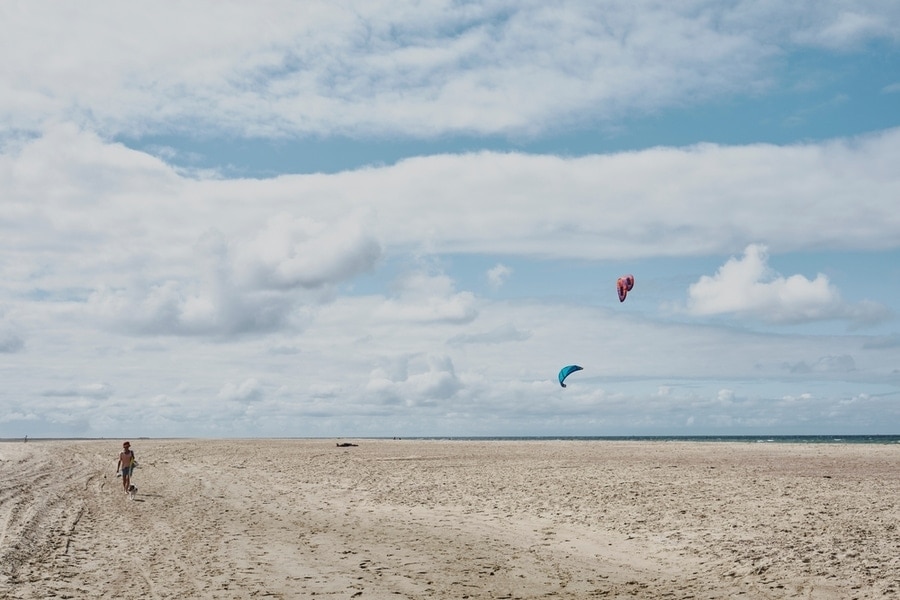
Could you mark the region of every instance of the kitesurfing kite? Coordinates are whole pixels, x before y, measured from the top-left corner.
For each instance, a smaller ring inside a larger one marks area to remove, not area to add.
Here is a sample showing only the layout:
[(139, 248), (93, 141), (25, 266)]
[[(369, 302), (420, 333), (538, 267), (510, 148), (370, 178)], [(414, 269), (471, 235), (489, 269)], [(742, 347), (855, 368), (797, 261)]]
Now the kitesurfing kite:
[(562, 368), (559, 373), (558, 377), (561, 387), (566, 388), (564, 381), (571, 373), (582, 370), (584, 369), (580, 366), (576, 365), (570, 365)]
[(617, 283), (617, 291), (620, 302), (624, 302), (629, 291), (631, 291), (634, 285), (634, 276), (629, 274), (618, 278)]

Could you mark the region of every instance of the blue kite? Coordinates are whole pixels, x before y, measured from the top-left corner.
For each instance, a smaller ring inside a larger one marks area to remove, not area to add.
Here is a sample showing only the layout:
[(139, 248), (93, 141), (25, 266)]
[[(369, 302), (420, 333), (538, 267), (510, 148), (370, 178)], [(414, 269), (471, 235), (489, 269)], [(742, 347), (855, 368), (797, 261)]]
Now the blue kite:
[(561, 387), (566, 388), (564, 381), (571, 373), (582, 370), (584, 369), (580, 366), (576, 365), (570, 365), (562, 368), (559, 373), (558, 377)]

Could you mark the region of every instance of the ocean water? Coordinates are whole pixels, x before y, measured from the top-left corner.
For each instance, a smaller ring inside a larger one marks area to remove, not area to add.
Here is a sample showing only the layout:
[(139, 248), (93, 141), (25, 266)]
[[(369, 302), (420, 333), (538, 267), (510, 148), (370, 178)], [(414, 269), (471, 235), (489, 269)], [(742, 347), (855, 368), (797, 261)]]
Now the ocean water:
[[(640, 441), (667, 442), (711, 442), (779, 443), (820, 444), (900, 444), (900, 433), (889, 435), (711, 435), (689, 436), (517, 436), (425, 436), (379, 437), (343, 435), (334, 437), (334, 439), (385, 439), (408, 440), (448, 440), (471, 441)], [(110, 438), (33, 438), (29, 437), (27, 441), (86, 441), (90, 440), (103, 441)], [(0, 438), (0, 442), (23, 442), (23, 438)], [(143, 440), (152, 438), (138, 438)]]
[(501, 436), (495, 437), (487, 436), (419, 437), (411, 437), (402, 439), (464, 440), (473, 441), (518, 441), (539, 440), (552, 441), (556, 440), (587, 441), (616, 441), (707, 442), (784, 443), (819, 444), (900, 444), (900, 435), (721, 435), (704, 435), (702, 436)]

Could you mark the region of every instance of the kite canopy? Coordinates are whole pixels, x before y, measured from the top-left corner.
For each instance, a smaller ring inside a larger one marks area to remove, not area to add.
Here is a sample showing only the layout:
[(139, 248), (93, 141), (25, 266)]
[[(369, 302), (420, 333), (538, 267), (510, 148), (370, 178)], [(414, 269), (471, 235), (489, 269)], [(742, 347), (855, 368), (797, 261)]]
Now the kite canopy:
[(618, 278), (617, 283), (617, 291), (620, 302), (624, 302), (629, 291), (631, 291), (634, 285), (634, 276), (629, 274)]
[(561, 387), (566, 388), (564, 381), (571, 373), (582, 370), (584, 369), (580, 366), (576, 365), (570, 365), (562, 368), (559, 373), (558, 377)]

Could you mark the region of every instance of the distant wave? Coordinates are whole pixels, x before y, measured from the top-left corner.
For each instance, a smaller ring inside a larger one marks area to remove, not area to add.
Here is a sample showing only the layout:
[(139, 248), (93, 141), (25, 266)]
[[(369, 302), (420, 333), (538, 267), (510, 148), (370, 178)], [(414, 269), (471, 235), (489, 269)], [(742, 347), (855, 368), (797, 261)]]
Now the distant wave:
[(407, 437), (402, 439), (480, 441), (644, 441), (677, 442), (736, 442), (759, 443), (791, 443), (824, 444), (842, 443), (849, 444), (891, 444), (900, 443), (900, 435), (722, 435), (703, 435), (701, 436), (459, 436)]

